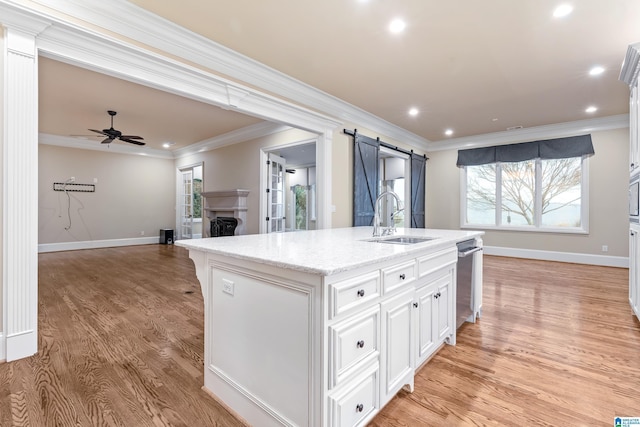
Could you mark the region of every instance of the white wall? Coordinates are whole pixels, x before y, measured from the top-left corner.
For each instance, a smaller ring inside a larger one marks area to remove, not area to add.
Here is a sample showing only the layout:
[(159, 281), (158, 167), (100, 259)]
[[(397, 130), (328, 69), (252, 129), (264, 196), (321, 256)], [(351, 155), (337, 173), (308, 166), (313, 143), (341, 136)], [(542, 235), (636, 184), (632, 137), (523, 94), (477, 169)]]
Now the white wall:
[[(589, 174), (590, 231), (588, 235), (505, 231), (487, 231), (484, 240), (485, 245), (498, 247), (597, 255), (616, 257), (628, 257), (628, 219), (627, 215), (628, 159), (628, 128), (591, 133), (595, 155), (589, 158)], [(456, 166), (457, 150), (428, 152), (426, 193), (427, 227), (456, 229), (460, 228), (460, 171)], [(607, 245), (609, 250), (604, 254), (601, 249), (603, 245)]]
[[(175, 169), (173, 160), (53, 146), (40, 144), (39, 149), (39, 244), (119, 239), (159, 236), (159, 228), (175, 228)], [(63, 182), (73, 175), (76, 183), (93, 184), (96, 177), (95, 193), (53, 191), (53, 182)], [(69, 224), (67, 193), (71, 201), (71, 228), (66, 230)]]

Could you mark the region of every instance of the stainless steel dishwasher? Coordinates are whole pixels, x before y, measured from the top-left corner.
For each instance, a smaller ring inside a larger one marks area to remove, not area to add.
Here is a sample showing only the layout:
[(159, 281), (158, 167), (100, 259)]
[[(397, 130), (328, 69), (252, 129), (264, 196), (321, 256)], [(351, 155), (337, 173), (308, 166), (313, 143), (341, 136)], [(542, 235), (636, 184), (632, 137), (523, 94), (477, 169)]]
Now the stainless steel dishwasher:
[(473, 263), (474, 258), (473, 254), (483, 249), (480, 247), (476, 246), (475, 240), (471, 239), (457, 243), (458, 254), (457, 271), (456, 308), (456, 329), (460, 327), (467, 319), (472, 320), (473, 316), (472, 296), (473, 288)]

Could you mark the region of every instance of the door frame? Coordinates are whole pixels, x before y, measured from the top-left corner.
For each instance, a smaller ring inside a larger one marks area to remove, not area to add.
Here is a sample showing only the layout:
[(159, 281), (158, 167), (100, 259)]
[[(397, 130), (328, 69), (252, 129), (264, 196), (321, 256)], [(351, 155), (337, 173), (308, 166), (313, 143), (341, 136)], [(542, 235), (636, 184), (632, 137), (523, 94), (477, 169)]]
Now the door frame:
[(259, 226), (259, 233), (263, 234), (267, 232), (266, 218), (268, 213), (267, 207), (266, 190), (268, 188), (267, 177), (267, 167), (268, 153), (284, 148), (288, 148), (311, 143), (315, 143), (316, 151), (316, 199), (317, 229), (331, 228), (331, 169), (329, 160), (331, 155), (331, 139), (319, 136), (315, 138), (306, 139), (276, 146), (264, 147), (260, 149), (260, 179), (259, 202), (260, 209)]
[[(175, 224), (175, 240), (178, 240), (182, 238), (180, 230), (182, 217), (181, 218), (180, 205), (180, 197), (182, 193), (182, 171), (189, 169), (192, 170), (197, 167), (202, 167), (202, 192), (205, 193), (205, 178), (204, 161), (180, 166), (176, 168), (176, 175), (175, 210), (176, 219)], [(205, 202), (203, 198), (202, 203), (201, 219), (202, 223), (202, 237), (205, 237), (205, 226), (204, 222), (205, 214)]]

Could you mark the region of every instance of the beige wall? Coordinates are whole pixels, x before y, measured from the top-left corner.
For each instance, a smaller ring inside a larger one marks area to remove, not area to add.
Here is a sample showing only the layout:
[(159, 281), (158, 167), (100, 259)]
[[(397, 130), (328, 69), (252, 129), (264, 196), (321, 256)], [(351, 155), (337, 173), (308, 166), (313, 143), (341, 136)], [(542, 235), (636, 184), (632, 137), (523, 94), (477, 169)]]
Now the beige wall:
[[(595, 155), (589, 159), (589, 201), (590, 231), (588, 235), (500, 231), (487, 231), (484, 241), (485, 245), (491, 246), (623, 257), (628, 257), (628, 219), (627, 215), (628, 157), (628, 128), (592, 133)], [(427, 228), (460, 229), (460, 171), (456, 166), (457, 150), (431, 152), (427, 155), (430, 159), (427, 163)], [(601, 252), (602, 245), (608, 245), (608, 253)]]
[[(143, 237), (159, 236), (159, 228), (175, 228), (175, 174), (174, 161), (170, 160), (89, 150), (74, 149), (40, 144), (39, 151), (39, 244)], [(95, 193), (68, 192), (71, 200), (71, 229), (64, 230), (70, 224), (67, 211), (68, 199), (64, 192), (53, 190), (53, 182), (63, 182), (73, 175), (77, 183), (94, 184), (94, 177), (98, 180)]]
[(220, 191), (238, 189), (245, 189), (250, 191), (247, 201), (248, 208), (247, 215), (247, 234), (258, 234), (261, 216), (259, 207), (260, 193), (260, 157), (261, 149), (315, 139), (317, 135), (301, 130), (293, 129), (256, 139), (223, 147), (195, 155), (178, 159), (175, 167), (178, 168), (200, 162), (204, 163), (203, 179), (204, 183), (204, 191)]

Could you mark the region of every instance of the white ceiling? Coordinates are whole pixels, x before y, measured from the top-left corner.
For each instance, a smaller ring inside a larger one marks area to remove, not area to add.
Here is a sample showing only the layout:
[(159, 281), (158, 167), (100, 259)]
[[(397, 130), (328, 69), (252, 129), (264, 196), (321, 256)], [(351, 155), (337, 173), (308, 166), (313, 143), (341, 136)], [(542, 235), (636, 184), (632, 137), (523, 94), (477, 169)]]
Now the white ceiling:
[[(352, 104), (431, 141), (447, 140), (443, 130), (453, 128), (453, 138), (501, 131), (514, 126), (530, 127), (628, 113), (628, 88), (617, 79), (628, 44), (640, 41), (640, 0), (573, 0), (574, 12), (561, 20), (551, 16), (559, 1), (544, 0), (321, 0), (300, 0), (209, 2), (198, 0), (132, 0), (137, 5), (245, 55)], [(62, 135), (87, 134), (86, 128), (109, 128), (108, 109), (118, 110), (114, 126), (125, 133), (142, 135), (151, 145), (171, 139), (176, 148), (258, 122), (248, 117), (48, 60), (43, 59), (40, 86), (40, 132)], [(406, 32), (394, 36), (387, 31), (388, 22), (399, 16), (407, 21)], [(593, 65), (602, 65), (606, 72), (595, 78), (587, 73)], [(407, 115), (410, 106), (421, 110), (416, 118)], [(588, 115), (584, 110), (588, 105), (598, 106), (598, 111)]]

